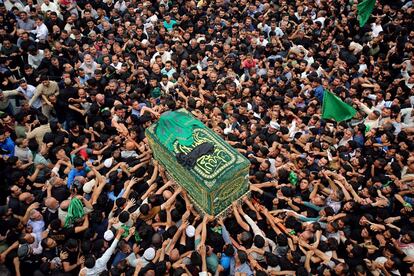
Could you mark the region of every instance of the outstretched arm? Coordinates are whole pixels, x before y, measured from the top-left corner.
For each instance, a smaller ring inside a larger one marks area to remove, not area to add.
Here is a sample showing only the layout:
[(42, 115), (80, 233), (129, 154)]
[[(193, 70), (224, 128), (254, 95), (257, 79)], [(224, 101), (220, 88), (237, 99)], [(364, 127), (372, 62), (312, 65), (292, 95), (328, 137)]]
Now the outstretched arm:
[(187, 224), (185, 223), (183, 223), (178, 230), (174, 235), (172, 239), (169, 243), (166, 251), (167, 255), (169, 255), (172, 250), (175, 246), (176, 243), (181, 235), (183, 231), (187, 226)]
[(117, 232), (117, 234), (114, 240), (111, 245), (105, 252), (102, 256), (102, 257), (96, 260), (96, 266), (98, 265), (103, 267), (107, 267), (106, 266), (110, 258), (114, 252), (120, 239), (121, 239), (123, 232), (124, 234), (124, 230), (123, 228), (119, 228)]
[(237, 222), (245, 231), (250, 231), (250, 228), (248, 224), (242, 220), (242, 219), (237, 209), (237, 203), (235, 202), (233, 202), (233, 212)]
[(148, 185), (152, 185), (150, 184), (154, 183), (158, 176), (159, 166), (159, 165), (158, 161), (154, 160), (153, 162), (154, 168), (153, 173), (151, 178), (148, 182)]
[(181, 193), (182, 189), (180, 186), (175, 192), (165, 203), (161, 205), (161, 209), (163, 210), (167, 208), (175, 202), (177, 196)]
[(166, 189), (172, 185), (174, 183), (170, 180), (168, 181), (161, 187), (156, 191), (156, 195), (157, 193), (158, 195), (163, 193)]
[(102, 192), (103, 189), (105, 185), (105, 177), (104, 177), (99, 174), (99, 176), (97, 178), (97, 182), (96, 187), (93, 191), (91, 199), (91, 201), (90, 201), (92, 205), (95, 204), (99, 197)]

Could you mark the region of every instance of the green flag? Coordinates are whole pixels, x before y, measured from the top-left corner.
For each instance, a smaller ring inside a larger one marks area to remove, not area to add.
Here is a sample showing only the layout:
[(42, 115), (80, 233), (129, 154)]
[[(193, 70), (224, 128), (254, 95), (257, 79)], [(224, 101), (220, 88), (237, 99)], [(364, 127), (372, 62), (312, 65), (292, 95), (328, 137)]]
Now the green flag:
[(375, 6), (376, 0), (362, 0), (357, 6), (358, 14), (358, 18), (360, 27), (362, 27), (366, 24), (370, 17), (372, 13)]
[(332, 119), (338, 122), (344, 121), (353, 118), (357, 111), (351, 106), (345, 103), (338, 97), (325, 89), (324, 93), (322, 109), (322, 119)]

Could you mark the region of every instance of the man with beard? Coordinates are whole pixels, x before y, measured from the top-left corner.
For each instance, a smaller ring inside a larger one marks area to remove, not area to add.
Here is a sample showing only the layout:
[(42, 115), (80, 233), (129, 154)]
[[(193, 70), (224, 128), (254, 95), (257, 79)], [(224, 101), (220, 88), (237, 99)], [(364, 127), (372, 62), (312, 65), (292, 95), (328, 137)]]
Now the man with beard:
[(149, 94), (150, 87), (146, 77), (143, 73), (139, 74), (138, 75), (138, 81), (136, 85), (135, 86), (135, 91), (140, 95), (144, 96)]
[(55, 24), (56, 25), (61, 29), (59, 30), (63, 30), (65, 26), (65, 24), (58, 16), (56, 12), (52, 11), (50, 14), (50, 17), (45, 21), (45, 25), (46, 25), (50, 33), (51, 31), (52, 33), (52, 28)]
[(35, 25), (35, 21), (30, 18), (29, 17), (26, 11), (20, 11), (19, 16), (20, 18), (17, 19), (17, 27), (26, 31), (30, 31), (34, 29)]
[(51, 113), (54, 108), (54, 106), (51, 100), (56, 100), (56, 98), (59, 94), (59, 88), (57, 82), (53, 81), (50, 81), (48, 77), (43, 75), (40, 79), (41, 83), (36, 87), (36, 91), (33, 97), (29, 102), (29, 105), (32, 105), (36, 99), (41, 98), (42, 104), (42, 112), (47, 118), (51, 118)]
[(84, 61), (81, 65), (80, 68), (82, 68), (89, 77), (93, 77), (94, 75), (95, 70), (98, 69), (98, 64), (95, 62), (90, 54), (86, 54), (84, 57)]

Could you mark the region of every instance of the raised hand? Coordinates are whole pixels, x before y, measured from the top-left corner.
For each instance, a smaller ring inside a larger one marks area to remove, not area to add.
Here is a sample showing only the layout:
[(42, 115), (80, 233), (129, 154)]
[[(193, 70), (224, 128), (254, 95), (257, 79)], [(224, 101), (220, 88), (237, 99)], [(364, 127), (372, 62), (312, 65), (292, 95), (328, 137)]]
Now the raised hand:
[(119, 240), (125, 232), (125, 229), (121, 227), (121, 228), (118, 229), (116, 236), (117, 239)]

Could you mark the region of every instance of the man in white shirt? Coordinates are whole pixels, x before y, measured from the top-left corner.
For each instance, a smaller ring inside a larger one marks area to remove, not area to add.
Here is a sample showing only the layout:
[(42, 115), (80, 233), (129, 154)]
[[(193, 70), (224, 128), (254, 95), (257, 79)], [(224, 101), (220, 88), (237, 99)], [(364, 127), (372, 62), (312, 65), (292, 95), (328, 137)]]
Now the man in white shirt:
[(159, 44), (156, 48), (157, 52), (152, 56), (150, 63), (153, 64), (155, 63), (155, 60), (157, 56), (161, 56), (163, 64), (167, 63), (166, 62), (171, 60), (171, 52), (167, 51), (165, 51), (165, 47), (163, 44)]
[(37, 69), (41, 62), (44, 57), (44, 51), (42, 50), (37, 49), (36, 46), (32, 45), (33, 46), (29, 46), (28, 51), (28, 64), (32, 66), (35, 69)]
[(164, 76), (163, 74), (162, 81), (160, 83), (161, 89), (165, 92), (163, 93), (168, 94), (170, 89), (172, 89), (176, 86), (175, 85), (173, 82), (169, 81), (169, 76), (165, 74)]
[(326, 17), (325, 18), (326, 14), (326, 11), (321, 10), (321, 11), (318, 12), (317, 17), (314, 21), (314, 22), (318, 21), (321, 22), (323, 28), (324, 24)]
[(375, 20), (375, 22), (371, 24), (372, 37), (374, 38), (378, 37), (379, 33), (381, 33), (383, 30), (381, 23), (381, 17), (377, 17)]
[(158, 18), (156, 14), (152, 12), (154, 11), (150, 10), (152, 9), (148, 9), (147, 14), (148, 14), (148, 18), (146, 19), (146, 23), (151, 23), (156, 24), (158, 20)]
[[(374, 262), (371, 263), (375, 264), (372, 266), (371, 267), (371, 272), (373, 272), (374, 275), (378, 275), (374, 273), (382, 271), (375, 265), (377, 264), (384, 266), (384, 268), (388, 271), (392, 273), (392, 274), (389, 275), (401, 275), (397, 267), (395, 267), (395, 259), (391, 258), (383, 257), (385, 256), (379, 256), (381, 257), (377, 257)], [(382, 274), (383, 273), (379, 274), (382, 275)]]
[(5, 8), (8, 10), (10, 10), (14, 7), (18, 8), (19, 11), (23, 11), (24, 9), (24, 7), (22, 3), (18, 0), (5, 0), (4, 2)]
[(85, 267), (80, 271), (79, 275), (86, 276), (99, 275), (103, 272), (107, 270), (107, 264), (112, 255), (117, 247), (117, 245), (122, 236), (124, 232), (124, 228), (119, 228), (118, 230), (115, 238), (111, 245), (99, 259), (95, 259), (95, 257), (94, 256), (90, 256), (85, 259)]
[(48, 0), (44, 0), (43, 4), (41, 6), (41, 10), (44, 14), (45, 13), (48, 11), (53, 11), (57, 13), (60, 18), (60, 11), (59, 6), (52, 1)]
[(35, 234), (31, 233), (27, 233), (21, 238), (28, 243), (31, 248), (34, 255), (39, 255), (42, 253), (43, 249), (41, 245), (41, 240), (39, 240)]
[(127, 5), (126, 1), (122, 0), (120, 1), (116, 1), (115, 6), (114, 4), (114, 9), (116, 9), (120, 11), (122, 13), (127, 9)]
[(90, 54), (86, 54), (84, 57), (84, 61), (81, 65), (80, 68), (84, 70), (85, 74), (89, 76), (89, 77), (93, 77), (96, 69), (98, 68), (98, 64), (95, 62)]
[(36, 36), (36, 40), (37, 42), (42, 41), (46, 41), (48, 35), (48, 31), (47, 27), (44, 23), (42, 18), (38, 17), (35, 22), (36, 23), (35, 27), (36, 26), (35, 30), (30, 31)]
[(30, 13), (30, 9), (32, 8), (36, 8), (36, 6), (33, 2), (33, 0), (27, 0), (27, 2), (26, 0), (27, 4), (28, 5), (24, 6), (24, 11), (28, 13), (29, 15)]
[(264, 34), (260, 34), (258, 38), (256, 40), (257, 44), (264, 47), (268, 44), (269, 41), (264, 37)]
[(414, 127), (414, 108), (403, 108), (405, 109), (401, 109), (400, 113), (403, 120), (402, 122), (403, 124), (402, 126), (403, 128)]
[(414, 54), (412, 54), (411, 58), (406, 60), (403, 62), (405, 69), (405, 71), (410, 72), (414, 71)]
[(277, 27), (277, 22), (276, 20), (272, 20), (270, 24), (270, 27), (269, 25), (265, 25), (263, 29), (264, 32), (268, 34), (266, 35), (269, 37), (273, 35), (275, 35), (279, 37), (281, 37), (285, 34), (284, 33), (281, 28)]
[(121, 61), (120, 63), (118, 57), (115, 55), (113, 55), (112, 58), (112, 63), (110, 65), (116, 69), (118, 71), (120, 71), (122, 66), (122, 65)]
[(344, 131), (344, 135), (343, 138), (339, 141), (338, 146), (345, 146), (349, 141), (353, 140), (353, 133), (352, 129), (347, 129)]

